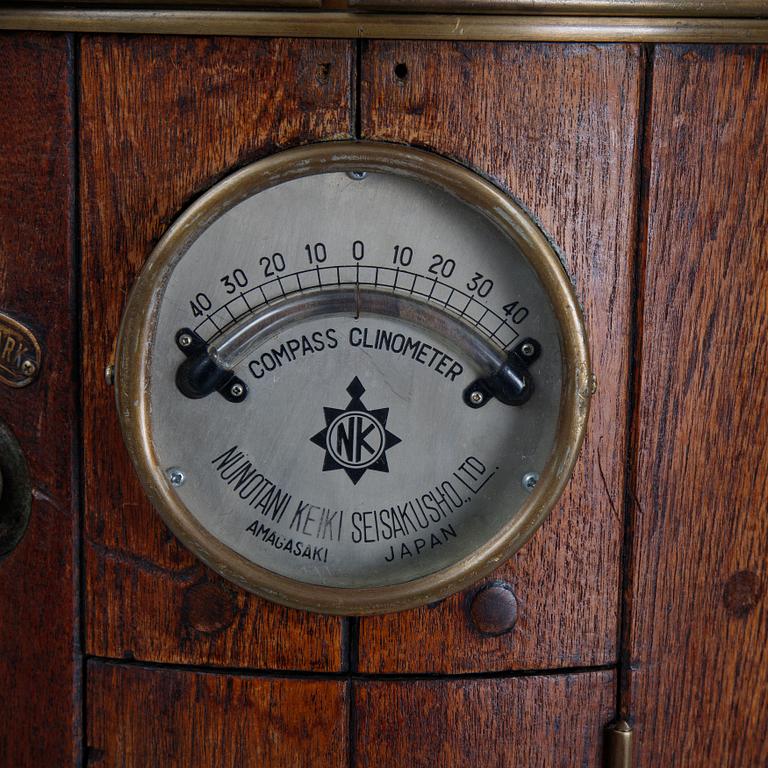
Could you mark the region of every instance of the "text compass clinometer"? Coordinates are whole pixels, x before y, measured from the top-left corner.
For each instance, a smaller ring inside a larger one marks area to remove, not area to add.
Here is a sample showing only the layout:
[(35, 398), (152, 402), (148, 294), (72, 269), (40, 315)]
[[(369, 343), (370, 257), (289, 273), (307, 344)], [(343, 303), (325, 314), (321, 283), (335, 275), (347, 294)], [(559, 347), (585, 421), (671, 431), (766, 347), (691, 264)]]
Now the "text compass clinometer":
[(170, 527), (194, 553), (229, 579), (267, 598), (305, 609), (347, 614), (383, 612), (434, 601), (482, 577), (523, 545), (556, 502), (570, 474), (583, 437), (591, 383), (584, 329), (576, 298), (552, 245), (522, 208), (492, 184), (451, 161), (407, 147), (357, 142), (321, 144), (287, 151), (259, 161), (219, 183), (181, 216), (155, 249), (132, 292), (120, 331), (116, 372), (118, 406), (125, 440), (148, 494)]

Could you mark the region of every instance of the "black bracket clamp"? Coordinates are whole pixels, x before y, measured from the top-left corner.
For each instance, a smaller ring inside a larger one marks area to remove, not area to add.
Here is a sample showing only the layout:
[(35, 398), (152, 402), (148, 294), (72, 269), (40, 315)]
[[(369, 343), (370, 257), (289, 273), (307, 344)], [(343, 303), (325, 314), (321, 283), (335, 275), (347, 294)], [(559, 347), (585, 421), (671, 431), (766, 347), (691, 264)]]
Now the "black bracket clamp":
[(178, 367), (175, 378), (177, 387), (182, 394), (191, 399), (200, 399), (217, 390), (228, 402), (241, 403), (248, 395), (248, 386), (230, 370), (223, 367), (210, 356), (207, 343), (195, 332), (187, 328), (182, 328), (175, 335), (176, 346), (182, 351), (186, 358)]
[(534, 390), (534, 383), (528, 367), (533, 362), (540, 357), (542, 350), (540, 343), (532, 338), (525, 338), (509, 353), (505, 362), (497, 371), (490, 376), (476, 380), (463, 391), (463, 399), (465, 404), (472, 408), (481, 408), (494, 397), (506, 405), (520, 406), (529, 400)]

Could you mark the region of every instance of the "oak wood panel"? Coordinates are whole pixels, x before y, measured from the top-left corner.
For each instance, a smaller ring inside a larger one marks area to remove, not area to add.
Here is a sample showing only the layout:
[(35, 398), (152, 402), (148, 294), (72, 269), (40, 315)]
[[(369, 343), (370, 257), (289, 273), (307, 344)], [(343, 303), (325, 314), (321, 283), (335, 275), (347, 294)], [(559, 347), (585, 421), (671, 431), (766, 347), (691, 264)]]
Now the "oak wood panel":
[(87, 765), (99, 767), (144, 768), (151, 766), (190, 768), (265, 766), (272, 768), (330, 768), (346, 766), (348, 749), (347, 682), (335, 680), (282, 679), (194, 672), (89, 662), (88, 671)]
[(0, 762), (6, 766), (74, 765), (78, 759), (80, 718), (78, 628), (76, 467), (78, 428), (76, 411), (75, 290), (73, 250), (73, 200), (72, 41), (70, 35), (4, 34), (0, 36), (0, 210), (0, 309), (28, 325), (36, 334), (43, 353), (38, 379), (24, 389), (12, 389), (0, 384), (0, 417), (14, 432), (28, 461), (33, 498), (29, 527), (17, 548), (0, 561)]
[(82, 39), (81, 98), (82, 149), (81, 154), (84, 312), (83, 331), (85, 397), (87, 646), (90, 653), (106, 656), (253, 667), (339, 669), (342, 663), (342, 622), (280, 608), (229, 586), (195, 560), (167, 530), (144, 497), (121, 440), (112, 394), (104, 379), (104, 366), (110, 359), (127, 291), (155, 243), (180, 212), (197, 196), (233, 169), (283, 147), (313, 140), (349, 138), (351, 128), (350, 80), (351, 50), (349, 42), (169, 37), (87, 36)]
[(767, 764), (768, 616), (765, 597), (768, 551), (768, 340), (768, 122), (768, 51), (764, 48), (661, 46), (656, 51), (653, 74), (647, 243), (642, 321), (642, 367), (639, 403), (632, 570), (632, 621), (630, 638), (630, 688), (623, 704), (636, 719), (638, 766), (755, 766)]
[(641, 52), (636, 46), (536, 45), (505, 43), (417, 43), (371, 42), (363, 56), (362, 123), (364, 137), (417, 144), (452, 157), (493, 178), (531, 210), (560, 247), (584, 307), (598, 389), (594, 396), (584, 449), (566, 493), (549, 520), (517, 556), (493, 575), (511, 583), (518, 600), (518, 619), (514, 632), (497, 637), (480, 637), (467, 618), (467, 595), (455, 596), (436, 607), (362, 621), (360, 631), (360, 669), (375, 671), (451, 671), (574, 666), (609, 663), (616, 658), (622, 500), (626, 441), (627, 373), (637, 166), (637, 127), (643, 65)]
[(389, 768), (432, 768), (524, 766), (574, 768), (581, 766), (592, 768), (601, 765), (602, 729), (614, 716), (615, 674), (612, 670), (564, 675), (493, 679), (366, 682), (356, 683), (353, 692), (355, 708), (354, 768), (385, 766)]

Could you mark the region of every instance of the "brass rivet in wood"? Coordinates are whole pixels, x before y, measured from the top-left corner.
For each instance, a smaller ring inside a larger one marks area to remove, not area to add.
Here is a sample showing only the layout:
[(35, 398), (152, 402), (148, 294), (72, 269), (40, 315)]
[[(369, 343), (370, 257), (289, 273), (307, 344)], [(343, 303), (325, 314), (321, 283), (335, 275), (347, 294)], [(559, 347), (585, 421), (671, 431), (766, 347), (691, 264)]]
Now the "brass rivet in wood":
[(220, 631), (228, 627), (234, 619), (237, 613), (237, 606), (235, 596), (220, 584), (208, 582), (202, 582), (189, 587), (184, 594), (182, 612), (185, 623), (201, 633), (212, 633)]
[(470, 606), (470, 615), (475, 628), (479, 632), (484, 635), (493, 636), (503, 634), (512, 630), (517, 620), (517, 601), (511, 586), (505, 582), (493, 582), (482, 587), (473, 597)]

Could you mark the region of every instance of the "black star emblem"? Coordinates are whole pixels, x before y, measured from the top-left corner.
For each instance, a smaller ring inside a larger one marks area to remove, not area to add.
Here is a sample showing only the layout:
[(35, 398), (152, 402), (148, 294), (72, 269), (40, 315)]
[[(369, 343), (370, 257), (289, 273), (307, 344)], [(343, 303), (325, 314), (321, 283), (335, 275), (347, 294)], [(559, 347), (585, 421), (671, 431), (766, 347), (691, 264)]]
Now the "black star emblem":
[(365, 389), (359, 379), (355, 377), (346, 390), (352, 399), (344, 410), (324, 406), (326, 427), (310, 438), (311, 442), (326, 450), (323, 471), (343, 469), (355, 485), (367, 470), (389, 472), (386, 451), (402, 441), (386, 429), (389, 408), (368, 410), (361, 399)]

